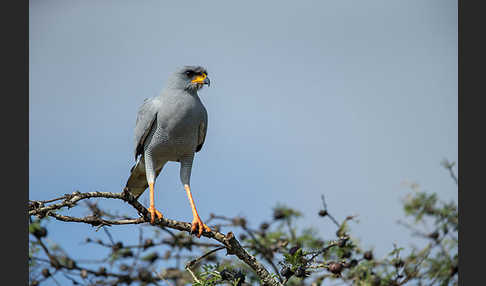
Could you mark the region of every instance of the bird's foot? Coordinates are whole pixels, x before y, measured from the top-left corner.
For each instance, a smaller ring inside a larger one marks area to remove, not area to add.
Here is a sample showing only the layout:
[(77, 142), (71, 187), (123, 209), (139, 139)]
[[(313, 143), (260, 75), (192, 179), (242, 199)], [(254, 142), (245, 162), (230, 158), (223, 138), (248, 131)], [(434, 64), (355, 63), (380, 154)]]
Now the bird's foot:
[(211, 232), (211, 230), (208, 226), (203, 223), (199, 216), (195, 216), (193, 219), (191, 229), (191, 233), (195, 233), (198, 238), (200, 238), (203, 232)]
[(148, 208), (150, 209), (148, 209), (151, 215), (151, 219), (150, 220), (151, 224), (154, 224), (155, 222), (155, 216), (157, 216), (159, 220), (163, 218), (163, 216), (161, 212), (159, 212), (153, 205)]

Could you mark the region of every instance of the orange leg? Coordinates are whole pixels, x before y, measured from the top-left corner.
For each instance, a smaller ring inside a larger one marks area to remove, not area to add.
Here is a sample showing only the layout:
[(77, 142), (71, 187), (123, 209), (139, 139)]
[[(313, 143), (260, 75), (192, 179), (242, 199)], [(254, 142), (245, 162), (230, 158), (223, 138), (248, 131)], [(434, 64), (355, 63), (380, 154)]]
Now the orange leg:
[(186, 191), (191, 207), (193, 215), (193, 219), (191, 228), (191, 232), (196, 232), (196, 236), (199, 238), (202, 235), (203, 231), (210, 232), (211, 230), (208, 226), (203, 223), (198, 214), (193, 200), (189, 185), (185, 184), (184, 187)]
[(149, 183), (150, 197), (150, 206), (148, 210), (150, 211), (151, 217), (151, 224), (154, 224), (155, 220), (155, 215), (157, 215), (158, 219), (162, 219), (163, 215), (157, 210), (155, 209), (154, 202), (154, 183)]

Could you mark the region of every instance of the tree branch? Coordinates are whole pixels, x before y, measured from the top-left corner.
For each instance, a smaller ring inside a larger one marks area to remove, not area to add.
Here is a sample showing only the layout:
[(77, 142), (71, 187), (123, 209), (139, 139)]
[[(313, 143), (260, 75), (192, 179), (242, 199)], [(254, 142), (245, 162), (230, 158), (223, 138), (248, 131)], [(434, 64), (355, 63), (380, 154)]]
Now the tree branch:
[[(87, 223), (92, 225), (98, 223), (107, 225), (114, 224), (130, 224), (148, 222), (150, 221), (149, 211), (142, 205), (128, 192), (124, 190), (120, 193), (102, 192), (89, 192), (85, 193), (77, 192), (65, 195), (62, 202), (45, 206), (45, 201), (34, 201), (29, 203), (29, 215), (35, 215), (42, 217), (48, 215), (62, 221)], [(142, 217), (138, 219), (115, 221), (109, 221), (93, 217), (77, 218), (59, 215), (51, 211), (66, 207), (70, 208), (76, 205), (79, 201), (91, 198), (107, 198), (123, 200), (137, 210)], [(227, 254), (235, 255), (254, 270), (256, 274), (264, 284), (268, 285), (279, 286), (283, 284), (275, 280), (265, 267), (243, 248), (235, 237), (231, 231), (225, 234), (215, 231), (210, 232), (203, 232), (203, 236), (216, 240), (223, 244), (227, 250)], [(165, 218), (160, 219), (156, 218), (155, 225), (174, 229), (186, 232), (191, 233), (191, 225), (190, 223), (173, 220)]]
[(49, 216), (56, 218), (58, 220), (66, 222), (75, 222), (91, 224), (92, 226), (115, 225), (134, 224), (138, 224), (146, 222), (144, 218), (131, 219), (111, 220), (106, 220), (92, 216), (88, 216), (83, 218), (79, 218), (68, 216), (60, 215), (56, 213), (52, 212), (49, 212)]

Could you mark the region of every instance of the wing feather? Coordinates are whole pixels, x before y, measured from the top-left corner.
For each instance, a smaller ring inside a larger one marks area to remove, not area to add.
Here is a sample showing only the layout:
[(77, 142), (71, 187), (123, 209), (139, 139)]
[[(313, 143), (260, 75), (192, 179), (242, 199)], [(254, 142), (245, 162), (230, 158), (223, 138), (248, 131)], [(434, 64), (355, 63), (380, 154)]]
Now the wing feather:
[(154, 128), (157, 117), (157, 111), (160, 105), (160, 101), (156, 98), (149, 98), (151, 99), (146, 99), (139, 109), (137, 116), (135, 130), (135, 149), (134, 151), (135, 159), (137, 159), (138, 155), (142, 154), (145, 142), (146, 139), (152, 128)]
[(205, 141), (207, 130), (207, 122), (208, 124), (207, 112), (205, 108), (204, 107), (203, 119), (200, 124), (199, 126), (198, 137), (198, 144), (196, 148), (196, 152), (199, 152), (202, 148)]

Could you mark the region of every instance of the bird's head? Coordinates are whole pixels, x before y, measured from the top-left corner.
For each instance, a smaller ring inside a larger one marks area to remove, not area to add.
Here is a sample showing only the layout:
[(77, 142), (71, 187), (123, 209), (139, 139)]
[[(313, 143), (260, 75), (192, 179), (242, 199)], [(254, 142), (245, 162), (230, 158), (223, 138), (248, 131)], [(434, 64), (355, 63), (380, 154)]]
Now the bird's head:
[(210, 85), (210, 81), (208, 77), (207, 78), (208, 73), (207, 73), (206, 69), (200, 66), (185, 66), (180, 69), (173, 74), (170, 79), (170, 83), (173, 87), (182, 89), (190, 91), (196, 91), (202, 88), (204, 84)]

